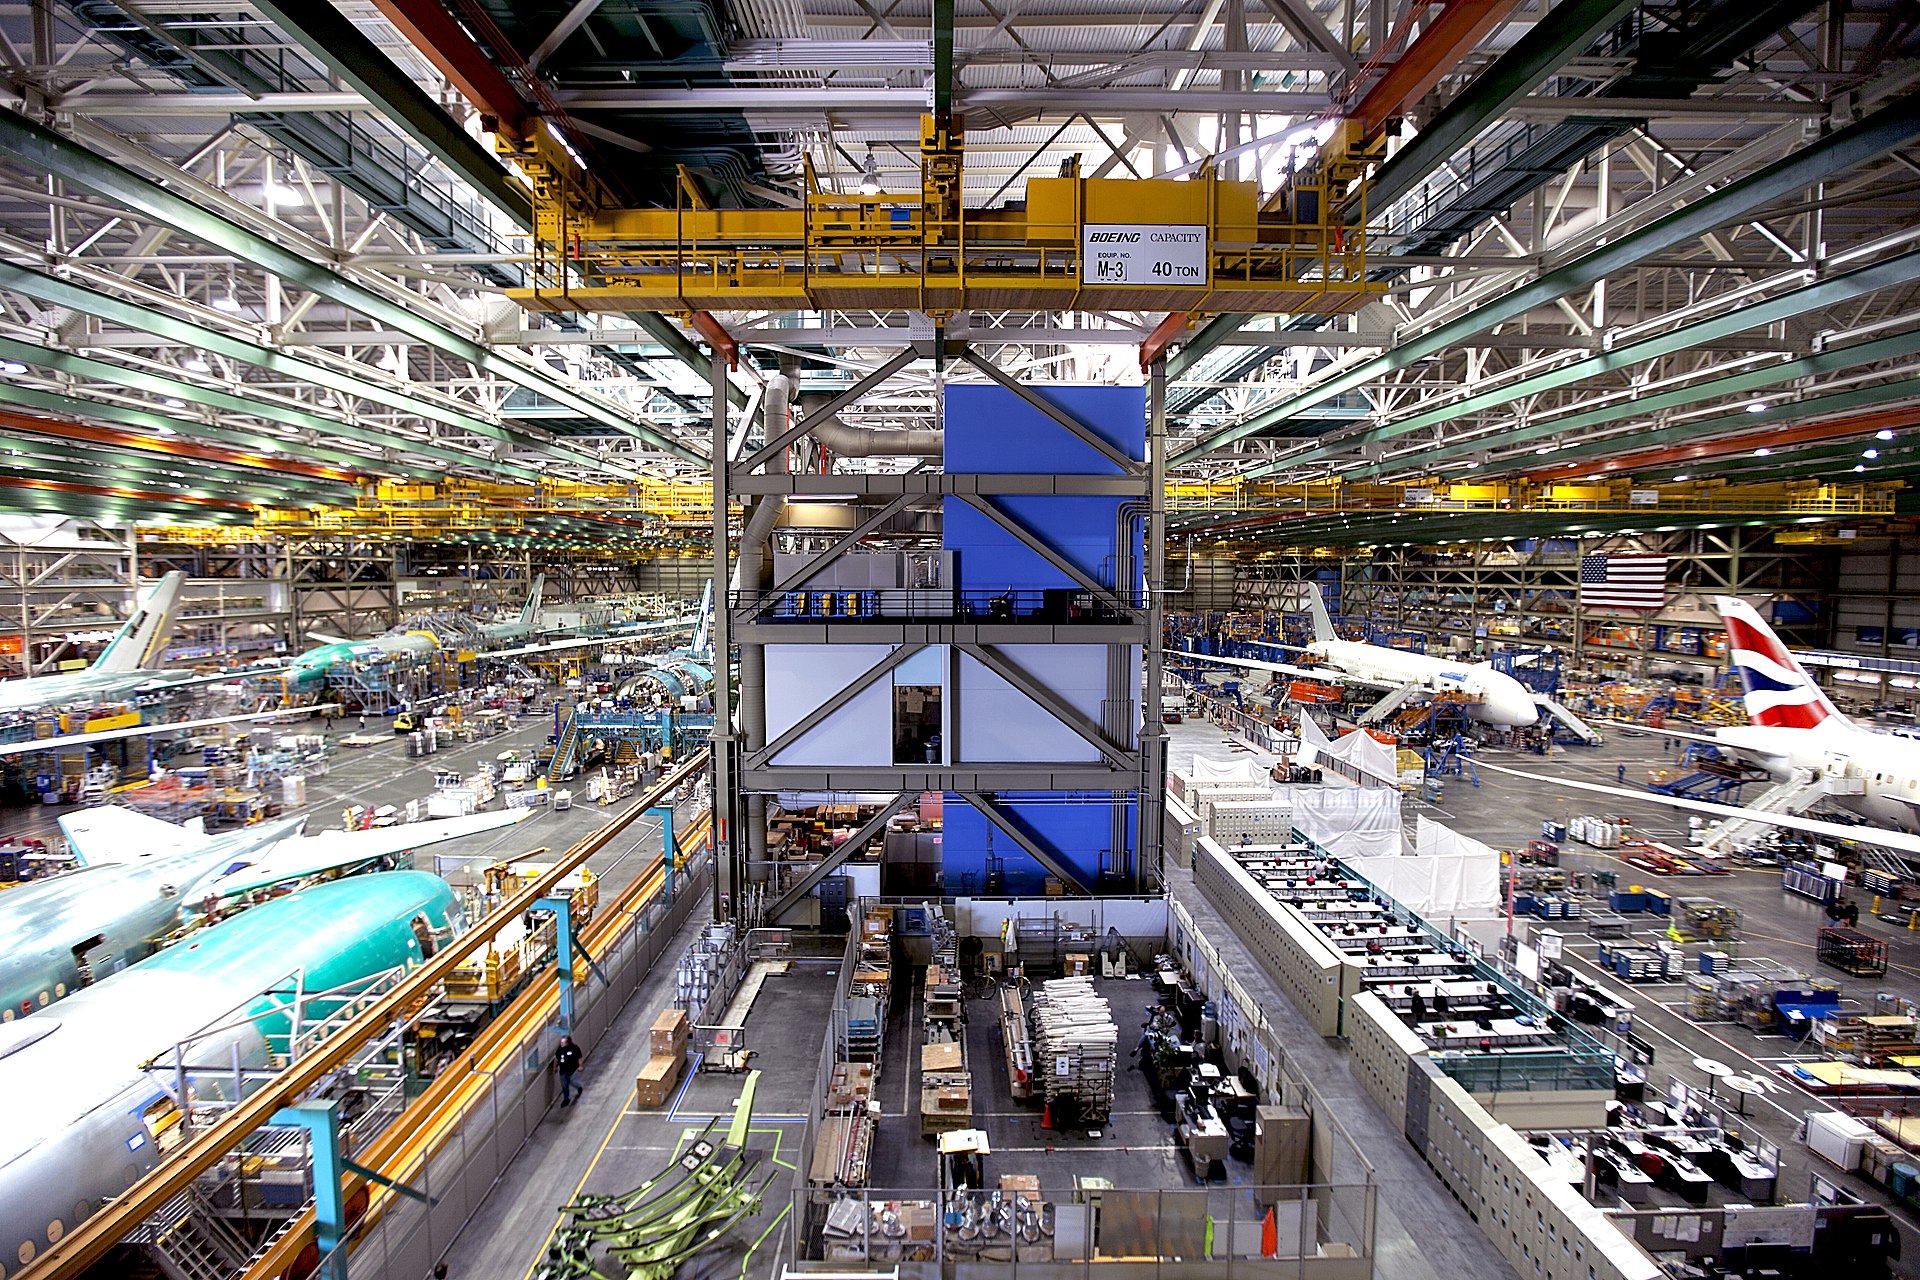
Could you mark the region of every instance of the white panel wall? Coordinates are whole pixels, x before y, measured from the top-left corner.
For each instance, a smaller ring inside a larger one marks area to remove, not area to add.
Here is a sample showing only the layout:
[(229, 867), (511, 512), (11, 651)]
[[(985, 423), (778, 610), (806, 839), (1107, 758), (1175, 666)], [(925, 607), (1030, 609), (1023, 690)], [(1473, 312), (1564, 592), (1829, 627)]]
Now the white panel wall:
[[(966, 762), (1086, 762), (1100, 759), (1097, 749), (971, 656), (961, 654), (955, 760)], [(995, 647), (1010, 661), (1040, 680), (1053, 694), (1098, 726), (1105, 683), (1105, 649), (1100, 646), (1056, 645), (1009, 645)]]
[[(891, 653), (892, 645), (767, 645), (766, 649), (768, 741), (775, 739)], [(782, 765), (886, 765), (892, 762), (892, 683), (883, 676), (774, 759)]]

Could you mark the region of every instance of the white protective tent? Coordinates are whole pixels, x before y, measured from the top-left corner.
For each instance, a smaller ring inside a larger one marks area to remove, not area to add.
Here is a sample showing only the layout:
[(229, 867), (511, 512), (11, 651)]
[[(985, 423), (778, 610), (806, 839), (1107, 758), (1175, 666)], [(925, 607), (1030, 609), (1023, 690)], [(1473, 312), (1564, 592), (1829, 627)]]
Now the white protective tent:
[(1356, 729), (1338, 740), (1327, 754), (1330, 760), (1343, 763), (1349, 767), (1341, 772), (1364, 787), (1398, 787), (1398, 767), (1393, 751), (1364, 730)]
[(1477, 840), (1462, 835), (1422, 815), (1418, 818), (1413, 849), (1395, 854), (1347, 859), (1354, 870), (1406, 907), (1431, 920), (1440, 921), (1460, 917), (1484, 917), (1499, 913), (1499, 851)]
[(1391, 862), (1401, 846), (1401, 794), (1395, 789), (1324, 784), (1277, 788), (1281, 803), (1291, 808), (1293, 827), (1330, 853), (1344, 859), (1374, 858)]

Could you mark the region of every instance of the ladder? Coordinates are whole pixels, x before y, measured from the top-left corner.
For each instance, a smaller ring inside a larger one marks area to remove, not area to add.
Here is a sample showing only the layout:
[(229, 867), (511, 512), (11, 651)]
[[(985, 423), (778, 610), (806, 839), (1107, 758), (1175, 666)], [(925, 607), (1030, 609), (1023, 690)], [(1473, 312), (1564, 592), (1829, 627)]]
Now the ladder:
[(1359, 717), (1356, 723), (1364, 727), (1376, 724), (1397, 711), (1413, 696), (1425, 687), (1417, 683), (1408, 683), (1391, 692), (1384, 698), (1375, 704)]

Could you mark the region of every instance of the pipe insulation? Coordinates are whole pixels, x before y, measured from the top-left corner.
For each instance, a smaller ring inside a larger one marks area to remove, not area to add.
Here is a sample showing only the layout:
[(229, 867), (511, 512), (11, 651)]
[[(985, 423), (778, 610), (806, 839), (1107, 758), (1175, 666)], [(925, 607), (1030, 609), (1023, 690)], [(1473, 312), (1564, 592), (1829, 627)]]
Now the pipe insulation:
[[(778, 493), (763, 495), (748, 515), (742, 531), (728, 600), (756, 598), (767, 584), (770, 539), (786, 508), (786, 496)], [(755, 752), (767, 742), (765, 647), (759, 643), (740, 644), (740, 727), (743, 753)], [(745, 798), (749, 881), (765, 881), (769, 875), (766, 797), (749, 793)], [(788, 428), (794, 383), (784, 371), (770, 377), (762, 398), (765, 438), (772, 439)], [(769, 463), (769, 471), (785, 472), (785, 450)]]

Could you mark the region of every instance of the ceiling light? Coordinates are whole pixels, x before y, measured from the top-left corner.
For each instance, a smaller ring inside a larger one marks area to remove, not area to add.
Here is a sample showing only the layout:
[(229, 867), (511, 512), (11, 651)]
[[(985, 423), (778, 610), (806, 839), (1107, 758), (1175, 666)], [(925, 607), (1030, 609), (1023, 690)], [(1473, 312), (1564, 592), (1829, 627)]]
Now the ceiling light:
[(882, 187), (877, 168), (877, 159), (871, 150), (867, 153), (858, 188), (860, 194), (871, 195), (880, 194)]
[(1864, 463), (1856, 464), (1853, 469), (1855, 473), (1862, 473), (1867, 469)]
[(26, 373), (28, 369), (27, 365), (17, 361), (8, 360), (0, 363), (0, 371), (8, 375), (18, 375)]
[(1870, 460), (1879, 458), (1879, 449), (1870, 447), (1862, 451), (1862, 456)]
[(211, 300), (210, 305), (216, 309), (229, 313), (237, 314), (245, 311), (245, 305), (238, 297), (230, 283), (224, 293), (215, 295)]
[(210, 372), (210, 366), (204, 357), (198, 354), (192, 354), (182, 361), (181, 366), (185, 371), (203, 373)]
[(1689, 475), (1684, 473), (1680, 474), (1677, 474), (1672, 477), (1673, 482), (1683, 482), (1689, 479)]
[(1896, 433), (1891, 429), (1882, 429), (1876, 433), (1876, 439), (1883, 441), (1890, 441), (1894, 439)]
[(1771, 449), (1763, 446), (1754, 450), (1753, 456), (1760, 457), (1766, 457), (1771, 456)]
[(162, 406), (172, 409), (180, 409), (186, 407), (185, 401), (181, 399), (173, 397), (169, 397), (162, 400)]
[(1765, 412), (1769, 407), (1767, 403), (1762, 401), (1749, 402), (1746, 407), (1746, 411), (1754, 414)]
[(298, 206), (305, 203), (305, 197), (302, 191), (287, 184), (276, 182), (267, 182), (263, 188), (263, 196), (267, 206), (288, 205)]
[(277, 453), (281, 447), (276, 443), (271, 441), (261, 441), (257, 447), (257, 451), (266, 454), (270, 454)]

